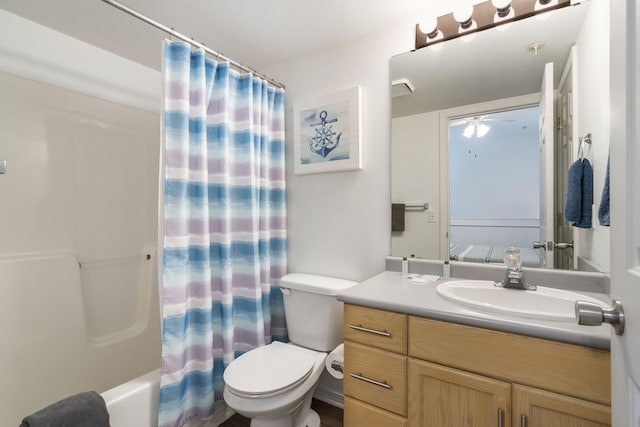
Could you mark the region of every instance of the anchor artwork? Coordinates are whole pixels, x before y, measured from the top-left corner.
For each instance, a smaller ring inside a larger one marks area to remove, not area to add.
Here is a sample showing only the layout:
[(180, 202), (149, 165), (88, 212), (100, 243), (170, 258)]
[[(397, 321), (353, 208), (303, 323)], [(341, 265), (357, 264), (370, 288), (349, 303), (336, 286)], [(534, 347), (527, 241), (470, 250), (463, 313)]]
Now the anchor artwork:
[(294, 117), (296, 169), (296, 173), (313, 173), (330, 171), (359, 169), (361, 165), (360, 158), (360, 126), (359, 113), (360, 87), (300, 103), (295, 107)]
[(301, 139), (299, 143), (303, 145), (300, 159), (303, 164), (307, 164), (348, 159), (350, 154), (349, 145), (348, 102), (340, 102), (335, 104), (318, 106), (301, 112)]
[(316, 135), (308, 140), (310, 150), (325, 158), (340, 144), (341, 132), (336, 135), (332, 125), (328, 123), (335, 123), (339, 120), (337, 118), (327, 119), (328, 112), (324, 110), (320, 112), (320, 123), (312, 124), (310, 126), (315, 128)]

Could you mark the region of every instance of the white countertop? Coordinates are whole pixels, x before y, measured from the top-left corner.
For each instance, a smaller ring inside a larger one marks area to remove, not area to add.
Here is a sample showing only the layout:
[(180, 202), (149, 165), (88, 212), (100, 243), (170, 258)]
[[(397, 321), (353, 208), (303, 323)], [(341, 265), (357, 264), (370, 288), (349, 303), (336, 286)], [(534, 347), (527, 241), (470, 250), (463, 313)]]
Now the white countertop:
[[(443, 298), (436, 291), (436, 286), (442, 282), (413, 283), (409, 278), (396, 271), (385, 271), (338, 294), (338, 299), (342, 302), (419, 316), (489, 329), (514, 333), (608, 350), (610, 346), (610, 336), (613, 330), (607, 323), (597, 327), (579, 325), (575, 322), (566, 322), (523, 318), (471, 309)], [(607, 295), (587, 292), (582, 293), (608, 303)]]

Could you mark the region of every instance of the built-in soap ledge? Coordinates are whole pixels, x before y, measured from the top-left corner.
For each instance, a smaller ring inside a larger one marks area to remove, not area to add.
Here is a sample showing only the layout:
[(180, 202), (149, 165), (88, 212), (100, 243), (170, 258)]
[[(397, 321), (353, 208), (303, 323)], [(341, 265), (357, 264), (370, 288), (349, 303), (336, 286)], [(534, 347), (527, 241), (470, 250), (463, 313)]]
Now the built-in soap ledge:
[[(523, 267), (523, 271), (527, 281), (534, 284), (567, 290), (598, 293), (610, 295), (610, 276), (605, 273), (532, 268)], [(500, 281), (504, 279), (505, 266), (467, 262), (450, 261), (451, 277), (464, 279)], [(409, 258), (409, 273), (416, 274), (428, 274), (442, 276), (444, 261), (418, 258)], [(402, 268), (402, 258), (389, 256), (386, 260), (386, 270), (401, 272)]]

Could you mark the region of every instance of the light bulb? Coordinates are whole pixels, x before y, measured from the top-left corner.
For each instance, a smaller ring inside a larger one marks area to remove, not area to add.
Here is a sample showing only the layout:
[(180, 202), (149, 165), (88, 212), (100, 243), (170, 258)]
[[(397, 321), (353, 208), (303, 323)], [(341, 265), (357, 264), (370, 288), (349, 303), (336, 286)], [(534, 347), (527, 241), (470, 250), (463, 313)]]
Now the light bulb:
[(463, 136), (470, 138), (474, 135), (475, 131), (475, 128), (473, 124), (470, 124), (466, 126), (463, 132)]
[(478, 25), (472, 20), (473, 12), (473, 5), (468, 4), (466, 5), (461, 5), (456, 8), (453, 13), (454, 18), (460, 25), (459, 32), (467, 31)]
[(484, 136), (489, 132), (490, 128), (488, 125), (481, 123), (476, 126), (476, 130), (477, 136), (478, 137), (480, 138)]
[(504, 18), (511, 13), (512, 10), (511, 5), (511, 0), (491, 0), (493, 5), (496, 9), (497, 10), (497, 14), (500, 18)]
[(534, 10), (537, 11), (543, 10), (549, 8), (553, 6), (557, 6), (558, 4), (558, 0), (537, 0), (534, 6)]
[(499, 23), (499, 22), (511, 19), (515, 17), (515, 10), (511, 6), (511, 0), (492, 0), (492, 5), (496, 8), (496, 12), (493, 19), (494, 23)]
[(427, 35), (427, 39), (433, 39), (438, 36), (439, 31), (437, 26), (438, 22), (436, 17), (430, 17), (419, 23), (419, 27), (421, 32)]

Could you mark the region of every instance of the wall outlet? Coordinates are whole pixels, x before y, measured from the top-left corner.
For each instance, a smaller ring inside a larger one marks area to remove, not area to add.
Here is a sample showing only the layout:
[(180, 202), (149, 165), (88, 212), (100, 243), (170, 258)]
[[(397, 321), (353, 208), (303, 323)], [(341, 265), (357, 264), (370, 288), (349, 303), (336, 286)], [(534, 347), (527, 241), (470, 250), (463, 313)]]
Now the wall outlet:
[(438, 222), (438, 218), (437, 211), (435, 211), (429, 210), (428, 212), (427, 210), (428, 218), (428, 222), (430, 223), (434, 223)]

